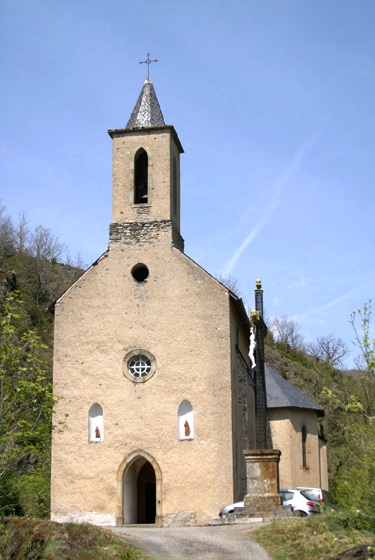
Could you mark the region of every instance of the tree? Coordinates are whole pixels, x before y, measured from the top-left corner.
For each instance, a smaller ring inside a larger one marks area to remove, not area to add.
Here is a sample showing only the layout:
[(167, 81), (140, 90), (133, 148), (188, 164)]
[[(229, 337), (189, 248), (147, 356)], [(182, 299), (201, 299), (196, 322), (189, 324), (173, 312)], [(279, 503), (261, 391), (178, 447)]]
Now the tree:
[[(28, 220), (24, 213), (20, 214), (17, 224), (13, 224), (4, 206), (0, 204), (0, 288), (3, 294), (17, 290), (20, 294), (25, 304), (24, 306), (34, 326), (38, 326), (40, 334), (48, 340), (49, 326), (45, 328), (47, 324), (51, 322), (51, 318), (45, 311), (82, 273), (83, 263), (81, 258), (77, 255), (75, 262), (66, 257), (66, 248), (50, 230), (40, 225), (31, 231), (28, 224)], [(65, 264), (62, 260), (65, 255)]]
[(356, 361), (356, 364), (359, 369), (363, 369), (369, 374), (374, 377), (375, 375), (375, 338), (371, 339), (371, 322), (370, 324), (372, 309), (372, 303), (370, 299), (368, 302), (364, 303), (363, 308), (355, 311), (350, 315), (350, 321), (349, 321), (353, 328), (355, 338), (354, 343), (360, 350), (360, 354)]
[(13, 255), (15, 251), (15, 234), (13, 225), (10, 216), (6, 212), (6, 207), (0, 203), (0, 264), (2, 267), (6, 258)]
[(50, 229), (40, 225), (35, 228), (35, 231), (30, 236), (28, 247), (30, 253), (35, 259), (50, 260), (57, 260), (61, 259), (66, 249), (65, 245), (59, 241), (57, 237), (53, 235)]
[(23, 253), (26, 251), (30, 233), (28, 225), (29, 222), (28, 219), (24, 213), (20, 213), (18, 223), (14, 229), (15, 235), (15, 241), (18, 254), (19, 253)]
[(334, 478), (334, 489), (337, 497), (342, 503), (355, 509), (360, 509), (370, 516), (375, 516), (375, 505), (373, 499), (375, 491), (375, 385), (374, 381), (375, 369), (375, 340), (371, 338), (371, 301), (364, 304), (363, 309), (359, 309), (350, 315), (350, 322), (353, 328), (355, 340), (354, 344), (360, 349), (360, 354), (357, 360), (357, 365), (362, 369), (363, 373), (359, 378), (357, 384), (352, 386), (353, 393), (343, 399), (334, 398), (329, 400), (339, 402), (338, 406), (345, 414), (340, 427), (343, 440), (341, 447), (337, 450), (338, 456), (342, 455), (337, 466)]
[(48, 476), (50, 453), (52, 412), (54, 401), (51, 377), (42, 358), (43, 346), (35, 332), (29, 328), (29, 321), (22, 304), (13, 293), (8, 293), (0, 310), (0, 487), (0, 512), (8, 514), (18, 514), (39, 516), (47, 514), (49, 501)]
[(349, 353), (349, 348), (341, 338), (337, 338), (332, 334), (319, 336), (314, 342), (309, 343), (306, 347), (306, 351), (318, 360), (321, 360), (335, 367), (342, 365), (342, 361)]
[(58, 261), (61, 260), (65, 250), (65, 245), (58, 240), (49, 229), (39, 225), (35, 229), (28, 237), (25, 253), (19, 261), (19, 268), (29, 292), (32, 296), (36, 306), (34, 314), (38, 315), (38, 308), (46, 308), (61, 294), (66, 285), (66, 280), (61, 273), (61, 266), (58, 265)]
[(369, 421), (364, 419), (360, 412), (347, 412), (346, 422), (342, 427), (345, 442), (341, 450), (341, 461), (337, 467), (333, 481), (333, 487), (337, 499), (344, 507), (362, 511), (367, 514), (373, 516), (375, 515), (375, 505), (372, 500), (375, 493), (375, 427), (373, 421)]
[(82, 271), (87, 269), (88, 267), (87, 263), (85, 262), (80, 253), (78, 253), (73, 257), (71, 257), (69, 253), (67, 253), (66, 260), (66, 264), (71, 267), (74, 268), (79, 269)]
[(368, 515), (375, 516), (375, 505), (373, 499), (375, 491), (375, 418), (367, 414), (365, 408), (358, 399), (357, 395), (350, 395), (346, 403), (338, 400), (337, 408), (341, 417), (340, 428), (340, 445), (336, 450), (338, 459), (334, 475), (332, 488), (338, 501), (343, 507), (361, 511)]
[(300, 328), (298, 324), (292, 319), (288, 318), (288, 317), (284, 315), (273, 319), (270, 324), (270, 328), (273, 333), (276, 342), (280, 343), (293, 350), (301, 350), (303, 347), (303, 338), (300, 332)]

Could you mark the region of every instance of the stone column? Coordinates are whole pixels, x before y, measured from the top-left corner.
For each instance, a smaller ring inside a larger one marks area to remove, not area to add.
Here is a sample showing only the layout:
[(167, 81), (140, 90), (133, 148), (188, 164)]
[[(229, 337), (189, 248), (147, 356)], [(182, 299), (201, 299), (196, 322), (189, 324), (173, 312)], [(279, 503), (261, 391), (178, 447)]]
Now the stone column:
[(260, 279), (256, 280), (255, 301), (255, 309), (256, 313), (251, 315), (251, 319), (256, 329), (256, 350), (255, 389), (256, 411), (256, 444), (258, 449), (267, 449), (266, 413), (267, 405), (265, 373), (265, 359), (264, 342), (267, 332), (267, 327), (264, 322), (263, 317), (263, 291)]
[(244, 498), (245, 512), (249, 515), (257, 515), (262, 517), (273, 516), (281, 506), (281, 498), (279, 492), (279, 463), (281, 452), (274, 449), (262, 450), (243, 450), (246, 465), (247, 485), (247, 493)]

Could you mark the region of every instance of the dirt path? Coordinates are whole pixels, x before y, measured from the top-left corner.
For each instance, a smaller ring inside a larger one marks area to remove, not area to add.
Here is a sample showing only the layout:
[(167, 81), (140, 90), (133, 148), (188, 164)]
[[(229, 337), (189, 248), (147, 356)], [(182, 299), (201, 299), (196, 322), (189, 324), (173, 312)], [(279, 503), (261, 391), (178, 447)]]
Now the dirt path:
[(269, 556), (251, 537), (252, 526), (248, 524), (202, 527), (161, 528), (137, 526), (131, 527), (119, 527), (111, 529), (116, 533), (140, 548), (155, 560), (184, 560), (188, 559), (211, 560), (246, 560), (270, 560)]

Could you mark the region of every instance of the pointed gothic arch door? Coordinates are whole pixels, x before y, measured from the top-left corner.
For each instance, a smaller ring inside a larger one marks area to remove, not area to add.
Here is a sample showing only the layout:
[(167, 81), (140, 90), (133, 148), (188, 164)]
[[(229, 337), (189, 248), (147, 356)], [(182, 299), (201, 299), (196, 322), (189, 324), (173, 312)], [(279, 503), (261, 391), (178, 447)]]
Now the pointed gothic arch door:
[(161, 516), (161, 475), (159, 466), (154, 459), (144, 452), (141, 454), (133, 454), (121, 464), (119, 471), (121, 478), (121, 490), (119, 498), (121, 499), (122, 520), (124, 524), (160, 524)]
[(155, 523), (156, 511), (156, 479), (154, 470), (151, 464), (147, 460), (140, 469), (137, 478), (137, 523), (151, 523)]

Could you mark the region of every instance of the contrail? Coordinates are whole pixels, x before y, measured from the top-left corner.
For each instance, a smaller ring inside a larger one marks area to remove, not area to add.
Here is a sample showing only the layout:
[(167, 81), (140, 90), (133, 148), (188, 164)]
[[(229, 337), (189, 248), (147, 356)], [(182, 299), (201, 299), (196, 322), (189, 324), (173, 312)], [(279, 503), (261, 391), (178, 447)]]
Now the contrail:
[(265, 215), (262, 217), (242, 243), (235, 251), (233, 255), (223, 266), (221, 274), (225, 277), (229, 275), (236, 264), (240, 257), (249, 245), (257, 236), (262, 229), (270, 220), (278, 205), (283, 188), (290, 178), (300, 167), (303, 160), (311, 150), (318, 140), (320, 136), (320, 131), (313, 135), (297, 150), (289, 164), (281, 175), (275, 182), (272, 188), (273, 192), (273, 195), (268, 207), (265, 212)]
[(323, 305), (310, 310), (305, 313), (301, 315), (298, 316), (299, 320), (307, 317), (316, 313), (318, 313), (336, 305), (349, 298), (355, 293), (356, 293), (356, 290), (350, 290), (350, 291), (330, 301)]
[(303, 319), (311, 315), (318, 313), (334, 306), (342, 302), (343, 301), (353, 297), (354, 295), (358, 296), (358, 293), (360, 293), (372, 286), (373, 286), (373, 281), (369, 281), (362, 285), (363, 286), (356, 287), (342, 295), (320, 306), (314, 308), (298, 316), (298, 320)]

